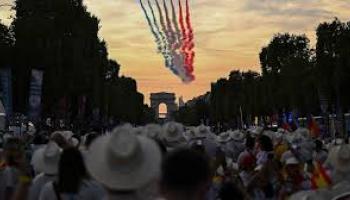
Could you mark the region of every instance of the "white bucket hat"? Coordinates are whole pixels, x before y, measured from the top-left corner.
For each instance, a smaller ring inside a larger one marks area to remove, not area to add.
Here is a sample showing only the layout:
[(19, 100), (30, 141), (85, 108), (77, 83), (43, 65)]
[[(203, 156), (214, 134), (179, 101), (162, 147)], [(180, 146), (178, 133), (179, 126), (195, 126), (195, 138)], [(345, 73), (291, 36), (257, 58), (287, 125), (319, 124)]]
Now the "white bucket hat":
[(230, 132), (224, 132), (218, 135), (220, 136), (217, 137), (217, 141), (220, 143), (225, 143), (229, 142), (232, 138), (231, 137)]
[(294, 133), (295, 135), (299, 135), (301, 137), (305, 139), (310, 138), (310, 131), (306, 128), (300, 128), (296, 129)]
[(330, 161), (333, 166), (337, 171), (342, 172), (350, 172), (350, 145), (348, 144), (345, 145), (337, 146), (333, 148), (329, 155), (330, 157)]
[(144, 126), (137, 126), (139, 127), (135, 127), (133, 128), (133, 132), (137, 135), (144, 135), (142, 136), (146, 135), (146, 132), (145, 134), (146, 130)]
[(231, 132), (233, 131), (228, 131), (230, 132), (230, 136), (233, 140), (238, 141), (243, 141), (245, 137), (243, 133), (239, 130), (234, 130), (236, 131)]
[(210, 128), (202, 124), (196, 128), (195, 133), (195, 137), (198, 138), (204, 138), (208, 137), (211, 133)]
[(39, 149), (35, 151), (32, 158), (31, 163), (36, 171), (38, 172), (42, 172), (46, 174), (54, 175), (58, 173), (58, 166), (62, 150), (59, 147), (55, 142), (51, 141), (46, 146)]
[(166, 143), (182, 143), (186, 141), (185, 137), (184, 136), (184, 129), (183, 125), (175, 122), (167, 122), (163, 127), (163, 138)]
[(288, 158), (286, 161), (285, 165), (295, 165), (301, 163), (297, 160), (299, 159), (296, 159), (293, 155), (293, 157)]
[(92, 177), (110, 189), (119, 190), (135, 190), (148, 185), (158, 177), (160, 173), (161, 153), (156, 143), (152, 140), (143, 136), (136, 136), (133, 132), (131, 126), (123, 126), (113, 130), (113, 131), (110, 135), (106, 135), (96, 139), (90, 146), (89, 153), (86, 157), (86, 166)]
[(144, 127), (145, 129), (145, 133), (147, 137), (154, 139), (159, 139), (161, 137), (162, 133), (162, 127), (160, 125), (156, 124), (149, 124)]
[(251, 127), (248, 129), (248, 133), (250, 133), (254, 136), (256, 136), (262, 133), (264, 129), (263, 127), (257, 126), (255, 127)]
[(184, 133), (184, 135), (187, 141), (190, 141), (195, 138), (195, 129), (192, 127), (187, 127)]

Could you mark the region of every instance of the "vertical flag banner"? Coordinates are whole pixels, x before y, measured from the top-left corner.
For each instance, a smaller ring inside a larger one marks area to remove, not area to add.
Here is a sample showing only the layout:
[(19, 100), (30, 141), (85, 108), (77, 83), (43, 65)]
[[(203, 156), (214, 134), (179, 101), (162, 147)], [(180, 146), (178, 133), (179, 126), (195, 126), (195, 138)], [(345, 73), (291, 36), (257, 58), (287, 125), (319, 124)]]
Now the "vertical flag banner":
[(6, 113), (7, 117), (8, 116), (12, 114), (12, 76), (11, 69), (9, 68), (5, 68), (0, 70), (0, 77), (1, 93), (2, 97), (1, 99), (5, 109)]
[(29, 110), (28, 115), (31, 120), (35, 121), (39, 119), (40, 118), (41, 106), (42, 85), (43, 76), (43, 72), (39, 70), (34, 69), (32, 70), (30, 86), (29, 101)]

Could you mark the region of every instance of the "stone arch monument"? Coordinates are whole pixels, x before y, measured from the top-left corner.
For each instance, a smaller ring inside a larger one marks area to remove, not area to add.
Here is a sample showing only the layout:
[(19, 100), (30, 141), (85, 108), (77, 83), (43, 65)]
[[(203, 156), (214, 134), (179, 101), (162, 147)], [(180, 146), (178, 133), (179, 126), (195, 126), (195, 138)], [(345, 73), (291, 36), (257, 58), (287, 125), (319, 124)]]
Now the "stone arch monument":
[(159, 105), (163, 103), (167, 106), (167, 112), (165, 120), (171, 120), (172, 118), (172, 113), (176, 111), (177, 111), (178, 107), (176, 103), (175, 104), (176, 97), (174, 93), (171, 93), (162, 92), (158, 93), (152, 93), (150, 98), (151, 102), (151, 108), (155, 111), (156, 115), (155, 117), (158, 119), (159, 113)]

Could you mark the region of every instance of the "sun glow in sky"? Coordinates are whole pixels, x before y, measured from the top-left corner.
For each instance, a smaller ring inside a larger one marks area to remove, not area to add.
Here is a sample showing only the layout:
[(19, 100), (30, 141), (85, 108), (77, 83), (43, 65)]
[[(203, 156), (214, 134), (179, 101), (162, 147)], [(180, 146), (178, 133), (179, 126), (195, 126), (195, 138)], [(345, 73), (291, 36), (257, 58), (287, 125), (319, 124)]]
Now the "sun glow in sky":
[[(261, 47), (267, 44), (274, 34), (279, 32), (306, 33), (314, 46), (315, 40), (315, 29), (320, 22), (332, 20), (335, 16), (345, 21), (350, 21), (350, 0), (190, 0), (196, 48), (195, 69), (196, 80), (190, 84), (184, 84), (165, 67), (162, 56), (156, 52), (156, 45), (149, 30), (148, 26), (137, 0), (85, 0), (88, 10), (100, 18), (101, 22), (100, 37), (107, 41), (110, 58), (115, 59), (122, 65), (121, 74), (137, 79), (138, 90), (144, 94), (146, 103), (149, 103), (149, 93), (163, 91), (176, 93), (177, 97), (183, 96), (185, 100), (189, 100), (210, 90), (210, 83), (221, 77), (225, 77), (234, 69), (259, 71), (260, 67), (258, 57)], [(0, 8), (0, 19), (7, 24), (10, 23), (8, 8)], [(8, 2), (12, 4), (12, 0), (0, 0), (0, 4)]]

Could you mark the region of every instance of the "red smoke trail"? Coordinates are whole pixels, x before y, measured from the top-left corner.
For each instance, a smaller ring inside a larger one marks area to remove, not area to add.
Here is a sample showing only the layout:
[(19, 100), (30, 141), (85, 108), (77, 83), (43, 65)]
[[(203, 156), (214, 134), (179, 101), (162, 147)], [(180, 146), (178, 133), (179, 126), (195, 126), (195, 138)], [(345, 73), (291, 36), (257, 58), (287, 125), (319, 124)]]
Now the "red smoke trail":
[(187, 33), (187, 38), (186, 36), (187, 42), (186, 46), (187, 48), (187, 52), (188, 56), (186, 56), (187, 60), (186, 62), (188, 66), (188, 69), (190, 73), (189, 75), (194, 79), (194, 77), (192, 73), (194, 70), (193, 64), (195, 55), (195, 52), (193, 51), (194, 45), (193, 39), (194, 39), (192, 24), (191, 24), (189, 4), (188, 0), (186, 0), (186, 15)]
[(186, 28), (184, 24), (183, 10), (182, 7), (181, 0), (179, 0), (179, 21), (182, 34), (182, 39), (181, 52), (183, 53), (184, 59), (184, 66), (187, 75), (190, 80), (190, 81), (194, 80), (194, 76), (192, 74), (193, 68), (191, 71), (191, 63), (189, 62), (191, 56), (189, 51), (188, 53), (188, 36)]

